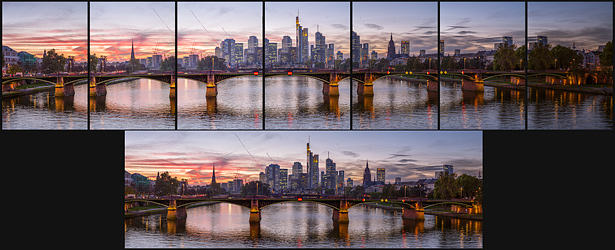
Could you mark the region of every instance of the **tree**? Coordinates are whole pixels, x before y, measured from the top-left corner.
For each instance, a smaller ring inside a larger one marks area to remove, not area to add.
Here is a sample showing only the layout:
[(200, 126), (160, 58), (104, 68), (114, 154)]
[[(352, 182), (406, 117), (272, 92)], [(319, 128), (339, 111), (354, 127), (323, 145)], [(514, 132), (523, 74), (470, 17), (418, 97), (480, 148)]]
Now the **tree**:
[(207, 56), (205, 57), (200, 59), (197, 63), (197, 68), (199, 71), (206, 70), (212, 70), (212, 57), (215, 65), (214, 69), (219, 70), (223, 70), (227, 68), (225, 59), (223, 58), (219, 58), (215, 56)]
[(9, 68), (7, 72), (9, 74), (14, 74), (18, 72), (23, 72), (23, 71), (22, 67), (18, 64), (12, 64)]
[(64, 70), (64, 66), (66, 62), (66, 59), (63, 54), (59, 55), (55, 52), (55, 48), (51, 50), (47, 51), (47, 55), (43, 58), (41, 65), (41, 68), (42, 72), (46, 74), (62, 72)]
[(603, 51), (599, 56), (601, 66), (604, 68), (613, 66), (613, 51), (612, 41), (608, 41), (610, 42), (607, 42)]
[[(139, 60), (135, 58), (134, 58), (130, 60), (129, 63), (126, 68), (126, 72), (129, 74), (133, 72), (137, 71), (141, 69), (141, 64)], [(173, 66), (174, 68), (174, 65)]]
[(481, 181), (477, 178), (466, 174), (463, 174), (457, 178), (455, 182), (456, 182), (457, 187), (461, 188), (461, 198), (466, 197), (473, 197), (482, 185)]
[(458, 189), (457, 188), (455, 181), (456, 174), (455, 173), (451, 174), (448, 174), (448, 172), (444, 172), (438, 179), (435, 183), (434, 188), (434, 194), (435, 198), (440, 198), (449, 199), (453, 197)]
[(529, 69), (541, 71), (545, 70), (551, 65), (553, 61), (550, 54), (550, 44), (544, 45), (540, 43), (536, 43), (532, 50), (529, 54)]
[(523, 70), (525, 66), (526, 59), (527, 47), (524, 45), (521, 46), (515, 50), (515, 58), (519, 61), (518, 68), (519, 70)]
[(98, 58), (95, 54), (89, 56), (90, 62), (90, 72), (94, 73), (97, 72)]
[(163, 172), (165, 173), (160, 174), (160, 178), (156, 179), (155, 190), (156, 195), (160, 196), (164, 196), (168, 195), (177, 194), (177, 190), (179, 186), (179, 182), (177, 178), (178, 177), (171, 177), (168, 171)]
[(560, 45), (556, 45), (555, 47), (551, 49), (550, 54), (552, 60), (553, 58), (554, 69), (570, 69), (572, 62), (580, 62), (583, 60), (582, 56), (578, 54), (573, 50), (569, 48)]
[(397, 192), (392, 184), (387, 184), (383, 186), (382, 196), (385, 198), (397, 198), (398, 196)]
[(354, 187), (352, 191), (350, 192), (350, 196), (357, 197), (361, 197), (363, 196), (365, 192), (365, 188), (363, 186), (359, 185), (359, 186)]
[(162, 61), (161, 64), (161, 71), (174, 71), (176, 62), (175, 56), (170, 56)]
[[(252, 181), (248, 183), (247, 183), (242, 187), (241, 194), (245, 196), (250, 195), (270, 195), (271, 194), (270, 185), (266, 183), (263, 183), (259, 181)], [(257, 188), (258, 190), (258, 194), (257, 193)], [(257, 187), (258, 184), (258, 188)]]
[(515, 51), (516, 45), (511, 45), (504, 43), (498, 49), (494, 55), (494, 60), (493, 62), (494, 70), (500, 70), (509, 71), (514, 68), (518, 61), (519, 61), (516, 55)]

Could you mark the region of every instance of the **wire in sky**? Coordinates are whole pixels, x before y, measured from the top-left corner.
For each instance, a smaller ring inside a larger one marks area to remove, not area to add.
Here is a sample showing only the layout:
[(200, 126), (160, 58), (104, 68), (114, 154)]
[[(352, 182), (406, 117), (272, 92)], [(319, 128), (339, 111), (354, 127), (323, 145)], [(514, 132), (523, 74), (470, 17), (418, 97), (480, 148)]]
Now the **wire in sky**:
[(174, 33), (169, 27), (163, 20), (154, 8), (153, 9), (154, 11), (159, 18), (167, 28), (170, 32), (174, 34)]

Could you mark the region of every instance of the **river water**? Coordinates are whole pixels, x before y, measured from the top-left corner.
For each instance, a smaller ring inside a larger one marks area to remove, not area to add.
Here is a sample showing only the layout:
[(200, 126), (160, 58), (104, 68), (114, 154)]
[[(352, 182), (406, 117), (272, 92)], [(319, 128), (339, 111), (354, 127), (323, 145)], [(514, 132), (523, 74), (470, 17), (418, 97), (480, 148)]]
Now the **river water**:
[(521, 130), (525, 129), (525, 124), (524, 91), (486, 86), (484, 86), (484, 92), (478, 92), (461, 90), (461, 83), (449, 82), (440, 82), (440, 101), (441, 105), (440, 112), (440, 129), (498, 129)]
[(426, 83), (422, 83), (412, 82), (387, 78), (381, 78), (373, 82), (374, 96), (365, 96), (356, 94), (357, 84), (353, 82), (353, 129), (437, 129), (438, 119), (438, 91), (427, 91)]
[(332, 209), (323, 205), (311, 203), (284, 203), (271, 205), (261, 210), (261, 224), (249, 224), (249, 208), (223, 203), (219, 203), (188, 209), (186, 219), (175, 221), (167, 221), (165, 214), (125, 219), (125, 248), (183, 247), (188, 248), (243, 248), (250, 247), (317, 248), (357, 247), (376, 248), (483, 248), (482, 221), (449, 218), (427, 215), (424, 222), (401, 219), (401, 212), (365, 206), (352, 207), (349, 211), (349, 221), (348, 225), (332, 223)]
[(266, 79), (265, 88), (265, 129), (331, 129), (335, 130), (340, 129), (350, 129), (350, 105), (349, 80), (345, 79), (339, 82), (339, 97), (331, 97), (322, 94), (323, 84), (321, 81), (303, 76), (283, 76), (279, 77), (271, 77)]
[(183, 79), (180, 77), (177, 84), (178, 88), (178, 129), (262, 129), (263, 126), (262, 77), (256, 76), (243, 76), (245, 77), (233, 78), (222, 81), (218, 84), (218, 95), (213, 98), (206, 98), (206, 84), (191, 80)]
[(87, 129), (87, 93), (88, 89), (87, 84), (82, 84), (74, 86), (75, 92), (74, 96), (56, 98), (53, 91), (47, 92), (43, 92), (11, 98), (2, 98), (2, 129), (42, 129), (46, 130)]
[(178, 129), (239, 129), (258, 130), (263, 129), (263, 117), (265, 129), (311, 129), (344, 130), (350, 129), (350, 91), (352, 91), (352, 129), (437, 129), (439, 119), (440, 129), (491, 129), (524, 130), (527, 116), (528, 129), (613, 129), (613, 97), (565, 91), (529, 88), (526, 108), (524, 91), (486, 86), (484, 92), (462, 91), (459, 83), (440, 82), (440, 96), (435, 92), (426, 90), (425, 84), (385, 78), (374, 81), (374, 97), (356, 95), (356, 82), (351, 86), (348, 79), (340, 81), (338, 98), (322, 94), (322, 82), (304, 76), (287, 76), (266, 78), (265, 87), (265, 108), (263, 112), (263, 77), (253, 76), (224, 80), (218, 86), (218, 97), (206, 98), (206, 84), (179, 78), (177, 85), (177, 98), (169, 98), (170, 86), (166, 83), (144, 79), (116, 83), (107, 86), (107, 96), (88, 97), (86, 84), (75, 86), (75, 97), (54, 98), (54, 92), (44, 92), (2, 100), (2, 129), (87, 129), (88, 109), (91, 129), (175, 129), (176, 123)]

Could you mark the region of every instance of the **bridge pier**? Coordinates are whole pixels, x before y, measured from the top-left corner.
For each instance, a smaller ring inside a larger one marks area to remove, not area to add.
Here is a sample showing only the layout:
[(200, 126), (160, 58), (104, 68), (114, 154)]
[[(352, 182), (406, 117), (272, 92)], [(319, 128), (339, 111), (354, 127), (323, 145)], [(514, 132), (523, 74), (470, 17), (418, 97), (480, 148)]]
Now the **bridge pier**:
[(474, 81), (462, 80), (462, 85), (461, 89), (464, 90), (480, 92), (484, 92), (484, 82), (480, 81)]
[(59, 77), (56, 78), (55, 92), (55, 96), (57, 97), (70, 96), (74, 96), (74, 84), (70, 84), (64, 85), (64, 78), (59, 76)]
[(340, 201), (340, 210), (335, 210), (334, 208), (333, 213), (332, 219), (334, 222), (341, 223), (349, 223), (348, 212), (348, 206), (346, 201)]
[(96, 84), (96, 78), (94, 77), (90, 77), (89, 82), (89, 95), (93, 97), (96, 96), (104, 96), (107, 94), (106, 85), (107, 84)]
[(427, 82), (427, 90), (429, 91), (433, 91), (437, 92), (438, 90), (438, 84), (440, 84), (436, 81), (433, 81), (428, 79)]
[(182, 207), (178, 208), (176, 205), (176, 201), (171, 199), (169, 207), (167, 209), (167, 220), (174, 220), (183, 219), (187, 217), (186, 207)]
[(424, 211), (422, 204), (418, 201), (415, 206), (415, 209), (412, 209), (404, 207), (402, 211), (402, 219), (421, 220), (425, 220)]
[(209, 74), (211, 75), (207, 75), (206, 93), (206, 97), (216, 97), (218, 92), (217, 90), (217, 86), (215, 82), (215, 78), (213, 74)]
[(328, 85), (328, 92), (329, 96), (339, 96), (339, 82), (340, 80), (337, 74), (335, 73), (331, 73), (329, 79), (330, 79), (330, 83)]
[(177, 90), (176, 83), (176, 79), (174, 75), (171, 75), (170, 90), (169, 98), (175, 98), (176, 96), (176, 88)]
[(251, 223), (259, 223), (261, 219), (261, 217), (257, 199), (253, 199), (255, 200), (251, 200), (251, 205), (249, 221)]

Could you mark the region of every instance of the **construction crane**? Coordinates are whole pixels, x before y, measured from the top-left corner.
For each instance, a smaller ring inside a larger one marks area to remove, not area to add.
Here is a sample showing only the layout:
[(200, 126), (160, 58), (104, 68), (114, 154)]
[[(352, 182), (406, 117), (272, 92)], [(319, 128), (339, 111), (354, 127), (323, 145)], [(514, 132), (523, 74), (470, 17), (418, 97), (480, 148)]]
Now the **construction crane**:
[(193, 42), (192, 48), (190, 54), (190, 55), (194, 55), (195, 53), (195, 46), (196, 42)]
[(155, 48), (154, 55), (157, 55), (157, 50), (159, 43), (160, 42), (157, 42)]

